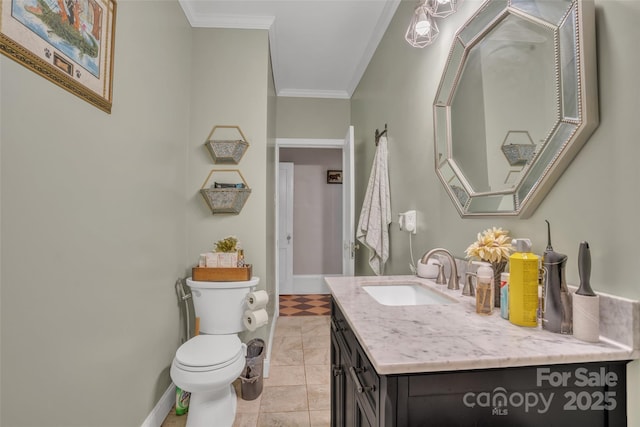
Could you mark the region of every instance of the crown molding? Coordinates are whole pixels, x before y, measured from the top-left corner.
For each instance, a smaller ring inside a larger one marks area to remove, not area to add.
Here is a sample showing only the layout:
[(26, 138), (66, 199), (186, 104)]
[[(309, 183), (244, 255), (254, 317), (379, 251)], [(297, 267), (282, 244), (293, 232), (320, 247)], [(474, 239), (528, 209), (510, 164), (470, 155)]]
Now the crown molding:
[(402, 0), (387, 0), (383, 11), (381, 14), (366, 48), (362, 55), (360, 60), (355, 69), (350, 82), (347, 88), (347, 92), (350, 98), (353, 94), (366, 70), (394, 15)]
[(178, 0), (191, 26), (195, 28), (223, 28), (246, 29), (264, 29), (269, 30), (275, 21), (275, 16), (262, 16), (234, 15), (195, 13), (192, 7), (192, 2), (184, 0)]
[(347, 91), (337, 90), (317, 90), (295, 89), (283, 89), (276, 92), (278, 97), (293, 97), (316, 98), (325, 98), (346, 99), (350, 99), (350, 95)]

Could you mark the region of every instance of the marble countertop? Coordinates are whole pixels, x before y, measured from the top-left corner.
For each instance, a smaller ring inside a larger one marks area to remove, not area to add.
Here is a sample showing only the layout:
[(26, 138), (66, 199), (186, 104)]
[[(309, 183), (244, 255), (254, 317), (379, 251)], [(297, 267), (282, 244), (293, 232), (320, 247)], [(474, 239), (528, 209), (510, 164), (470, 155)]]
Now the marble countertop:
[[(461, 295), (461, 291), (450, 291), (443, 285), (435, 285), (433, 281), (412, 276), (360, 276), (356, 277), (325, 277), (333, 296), (378, 374), (395, 374), (558, 364), (638, 359), (640, 355), (638, 343), (640, 335), (636, 321), (640, 309), (637, 301), (623, 300), (632, 308), (610, 317), (618, 322), (620, 317), (630, 312), (631, 319), (622, 319), (623, 323), (630, 324), (630, 341), (623, 343), (601, 336), (600, 343), (587, 343), (570, 336), (552, 333), (541, 329), (516, 326), (501, 317), (498, 307), (491, 316), (482, 316), (475, 313), (475, 298)], [(433, 288), (456, 299), (458, 303), (444, 305), (390, 306), (380, 304), (362, 289), (362, 283), (378, 282), (411, 281)], [(604, 329), (621, 329), (607, 324)], [(610, 321), (601, 315), (601, 321)]]

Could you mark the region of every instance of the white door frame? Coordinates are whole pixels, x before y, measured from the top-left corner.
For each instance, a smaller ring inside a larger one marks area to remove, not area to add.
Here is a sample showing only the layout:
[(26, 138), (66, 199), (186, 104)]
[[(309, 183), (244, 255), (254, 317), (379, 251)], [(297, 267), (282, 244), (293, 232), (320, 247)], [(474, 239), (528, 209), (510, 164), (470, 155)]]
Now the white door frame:
[[(343, 149), (345, 145), (345, 139), (313, 139), (291, 138), (276, 138), (275, 142), (276, 146), (275, 153), (275, 180), (276, 188), (278, 188), (279, 176), (280, 148), (338, 148)], [(279, 306), (278, 301), (280, 293), (279, 284), (279, 253), (277, 245), (278, 243), (276, 237), (274, 250), (275, 256), (275, 285), (276, 293), (275, 316), (279, 316)], [(275, 235), (279, 237), (279, 198), (277, 190), (275, 196), (275, 228)], [(353, 178), (353, 170), (351, 175)]]

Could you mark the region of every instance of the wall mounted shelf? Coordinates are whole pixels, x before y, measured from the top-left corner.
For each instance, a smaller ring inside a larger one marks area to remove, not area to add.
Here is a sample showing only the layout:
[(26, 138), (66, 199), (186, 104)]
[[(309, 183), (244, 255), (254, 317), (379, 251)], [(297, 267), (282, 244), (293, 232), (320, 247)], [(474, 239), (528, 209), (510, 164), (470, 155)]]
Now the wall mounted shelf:
[[(236, 214), (240, 213), (251, 193), (251, 191), (246, 181), (239, 170), (235, 169), (212, 169), (200, 190), (202, 196), (214, 215), (224, 213)], [(215, 181), (210, 185), (208, 184), (214, 173), (233, 173), (237, 174), (240, 178), (242, 182), (228, 183), (230, 182), (219, 182)]]
[[(215, 164), (238, 164), (242, 158), (249, 146), (246, 138), (239, 126), (231, 125), (215, 125), (207, 138), (205, 145), (211, 156)], [(235, 129), (241, 138), (239, 139), (214, 139), (214, 133), (221, 129)]]

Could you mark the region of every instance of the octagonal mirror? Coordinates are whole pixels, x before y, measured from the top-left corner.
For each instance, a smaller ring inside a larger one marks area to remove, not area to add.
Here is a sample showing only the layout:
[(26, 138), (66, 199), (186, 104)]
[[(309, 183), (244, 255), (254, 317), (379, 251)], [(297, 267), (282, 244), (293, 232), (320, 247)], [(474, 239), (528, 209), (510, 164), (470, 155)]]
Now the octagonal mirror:
[(461, 216), (485, 216), (518, 215), (524, 218), (532, 213), (598, 125), (595, 46), (595, 22), (593, 1), (568, 0), (487, 0), (455, 35), (434, 104), (435, 152), (436, 172)]

